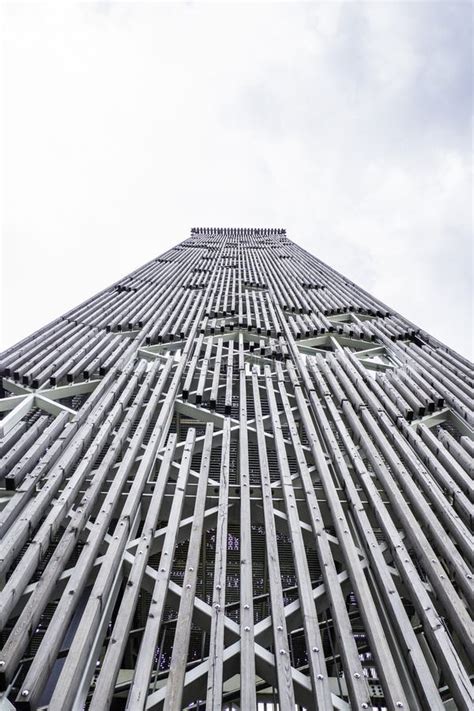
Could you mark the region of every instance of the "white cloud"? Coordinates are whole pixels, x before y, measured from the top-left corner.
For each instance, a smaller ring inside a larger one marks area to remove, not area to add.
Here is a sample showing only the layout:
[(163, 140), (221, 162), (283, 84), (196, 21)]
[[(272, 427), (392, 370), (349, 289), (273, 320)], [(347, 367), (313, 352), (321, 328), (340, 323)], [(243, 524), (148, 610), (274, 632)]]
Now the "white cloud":
[(288, 227), (289, 236), (459, 351), (470, 352), (470, 303), (472, 290), (470, 140), (472, 90), (470, 74), (470, 6), (460, 3), (368, 3), (103, 4), (4, 5), (4, 97), (3, 343), (10, 344), (187, 236), (191, 225), (275, 225)]

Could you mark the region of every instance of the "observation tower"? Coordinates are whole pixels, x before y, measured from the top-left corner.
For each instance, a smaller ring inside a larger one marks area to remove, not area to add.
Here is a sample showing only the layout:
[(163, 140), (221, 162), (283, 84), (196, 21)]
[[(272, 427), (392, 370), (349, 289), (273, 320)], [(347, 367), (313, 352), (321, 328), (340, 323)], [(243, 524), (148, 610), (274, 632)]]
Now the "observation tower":
[(451, 711), (472, 709), (469, 657), (472, 542), (473, 368), (469, 362), (288, 239), (284, 229), (193, 228), (189, 238), (4, 352), (0, 357), (0, 684), (0, 709), (171, 711), (295, 711), (369, 709)]

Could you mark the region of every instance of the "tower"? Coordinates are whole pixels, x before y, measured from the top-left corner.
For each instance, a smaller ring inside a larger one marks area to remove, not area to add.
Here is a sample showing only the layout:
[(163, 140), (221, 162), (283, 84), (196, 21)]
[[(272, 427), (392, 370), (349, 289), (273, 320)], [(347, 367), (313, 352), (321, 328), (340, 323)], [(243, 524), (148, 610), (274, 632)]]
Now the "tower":
[(471, 519), (473, 432), (471, 364), (289, 240), (284, 229), (194, 228), (190, 237), (2, 354), (0, 562), (0, 677), (5, 708), (102, 711), (106, 709), (201, 709), (289, 711), (296, 709), (466, 709), (470, 707), (468, 602), (472, 593), (470, 523)]

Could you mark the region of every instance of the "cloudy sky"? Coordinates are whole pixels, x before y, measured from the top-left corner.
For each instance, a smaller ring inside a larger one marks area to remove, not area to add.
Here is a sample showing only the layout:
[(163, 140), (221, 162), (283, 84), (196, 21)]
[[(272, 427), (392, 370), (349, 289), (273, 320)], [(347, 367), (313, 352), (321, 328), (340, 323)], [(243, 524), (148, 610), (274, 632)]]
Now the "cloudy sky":
[(189, 235), (190, 226), (284, 226), (291, 238), (464, 355), (472, 354), (472, 95), (471, 70), (472, 7), (470, 2), (382, 2), (88, 3), (2, 4), (2, 269), (1, 342), (5, 348)]

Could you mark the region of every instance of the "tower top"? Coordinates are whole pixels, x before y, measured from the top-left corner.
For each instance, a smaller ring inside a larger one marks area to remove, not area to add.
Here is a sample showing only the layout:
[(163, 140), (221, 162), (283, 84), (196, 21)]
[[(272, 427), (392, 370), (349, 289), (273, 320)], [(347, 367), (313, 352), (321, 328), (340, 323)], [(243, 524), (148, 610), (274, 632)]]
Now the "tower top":
[(240, 237), (247, 236), (286, 236), (286, 229), (282, 228), (235, 227), (193, 227), (191, 230), (191, 236), (202, 235), (236, 236)]

